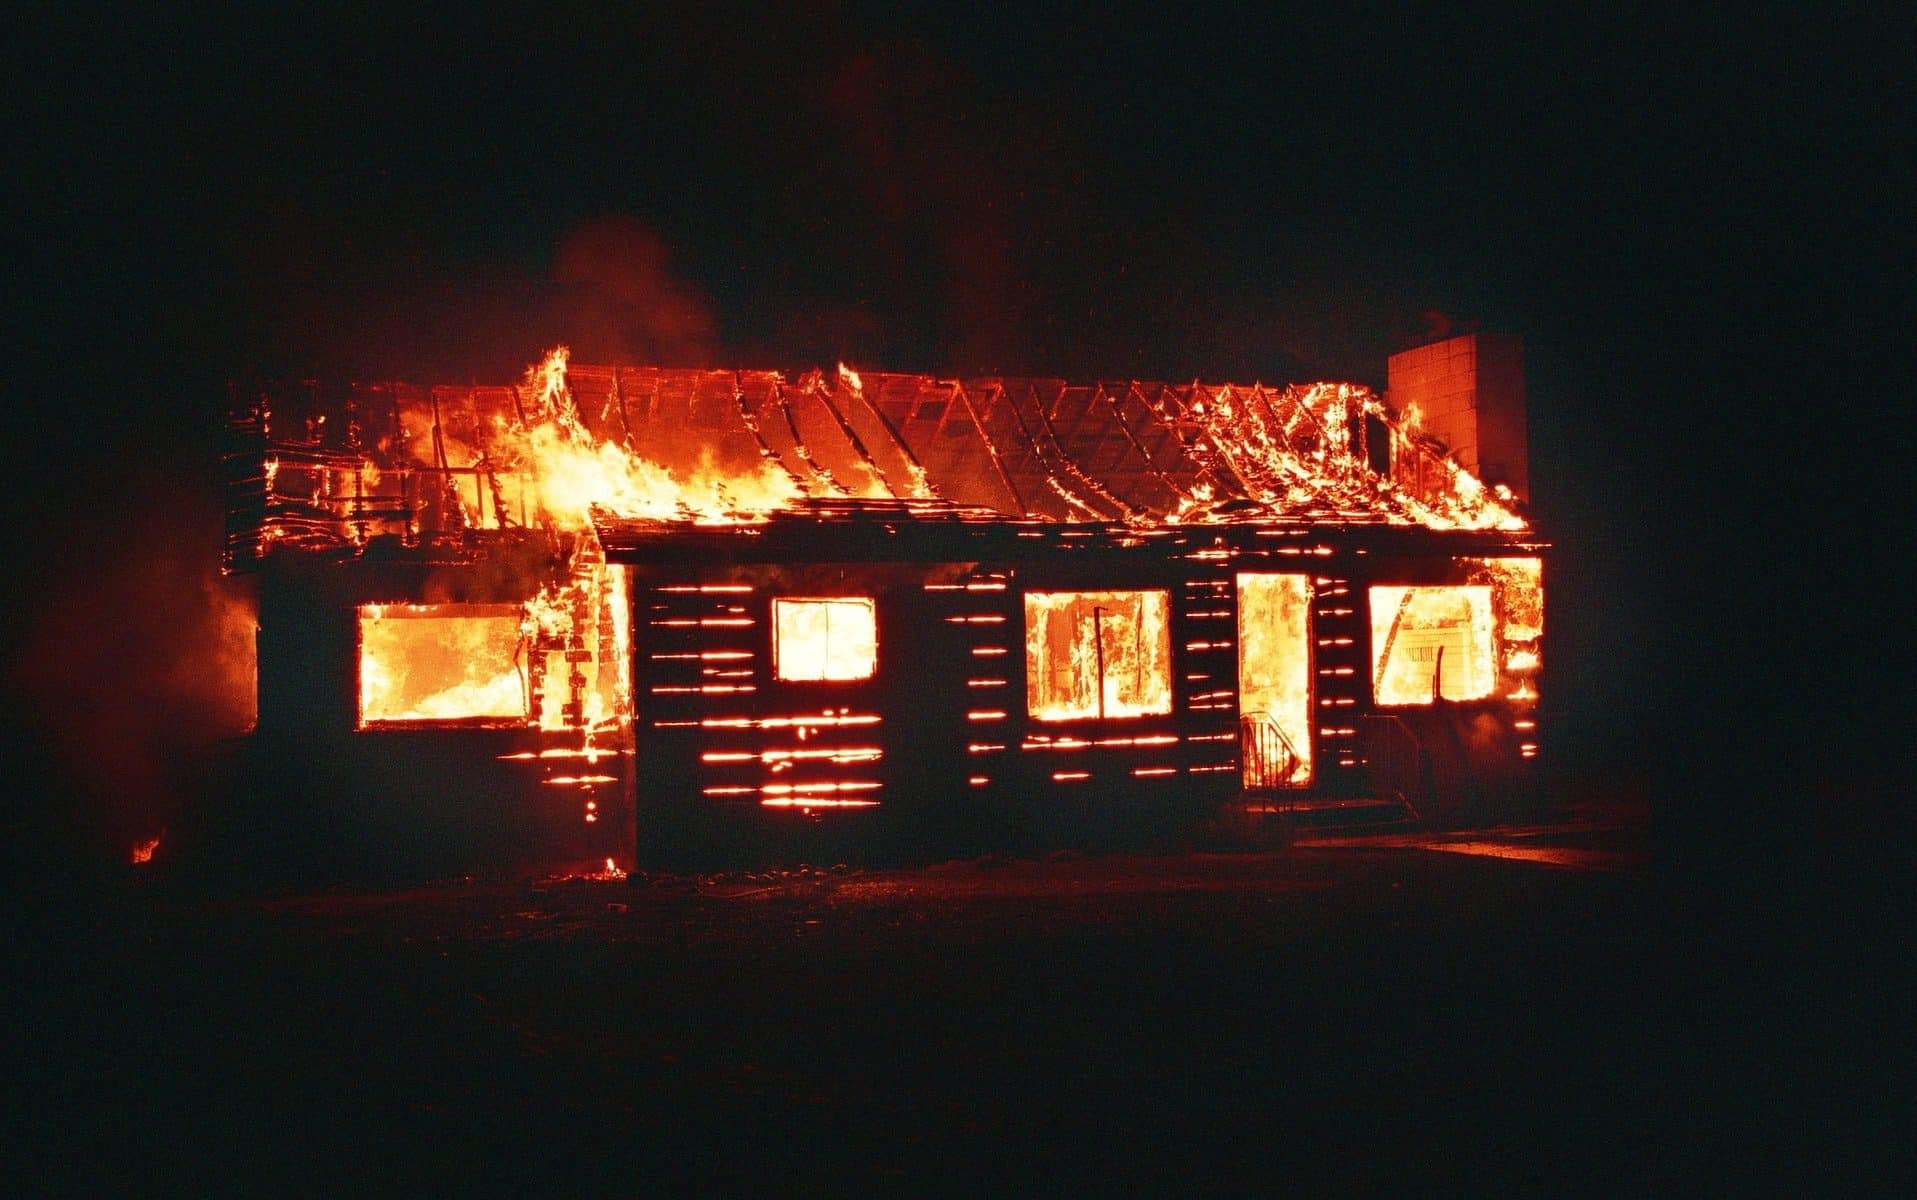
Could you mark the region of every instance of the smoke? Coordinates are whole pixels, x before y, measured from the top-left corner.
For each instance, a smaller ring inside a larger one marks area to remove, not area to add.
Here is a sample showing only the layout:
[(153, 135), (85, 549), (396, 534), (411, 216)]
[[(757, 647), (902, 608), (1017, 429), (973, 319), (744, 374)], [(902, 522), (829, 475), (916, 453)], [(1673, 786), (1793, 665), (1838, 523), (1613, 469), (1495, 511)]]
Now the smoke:
[(634, 217), (612, 214), (581, 225), (560, 240), (553, 265), (553, 280), (558, 290), (552, 298), (551, 339), (571, 346), (580, 361), (635, 363), (680, 366), (709, 366), (719, 354), (718, 321), (707, 298), (694, 286), (668, 271), (669, 250), (664, 238)]
[(419, 229), (379, 235), (270, 196), (237, 221), (222, 244), (230, 284), (204, 303), (181, 307), (179, 360), (143, 364), (137, 395), (171, 395), (169, 403), (141, 402), (108, 365), (94, 364), (83, 388), (69, 370), (33, 395), (105, 395), (89, 422), (46, 419), (57, 435), (48, 454), (9, 482), (44, 513), (22, 540), (8, 600), (7, 709), (21, 744), (19, 786), (30, 795), (0, 832), (8, 851), (51, 870), (68, 861), (125, 861), (131, 843), (190, 819), (208, 803), (231, 739), (251, 728), (256, 708), (255, 604), (248, 581), (221, 576), (220, 373), (339, 383), (356, 378), (511, 380), (546, 347), (565, 341), (586, 358), (698, 365), (718, 353), (717, 319), (702, 291), (671, 274), (666, 240), (634, 218), (613, 215), (571, 229), (549, 242), (550, 263), (474, 266)]
[(263, 198), (223, 236), (231, 296), (199, 311), (193, 349), (206, 362), (224, 362), (267, 378), (402, 379), (417, 381), (509, 381), (553, 344), (570, 344), (578, 361), (704, 366), (721, 358), (718, 317), (703, 289), (675, 272), (669, 241), (650, 225), (631, 215), (612, 213), (577, 224), (555, 225), (529, 247), (498, 246), (479, 258), (418, 225), (368, 231), (329, 213), (311, 211), (295, 199)]
[(893, 366), (887, 356), (884, 325), (878, 315), (866, 308), (822, 303), (785, 313), (777, 322), (774, 349), (765, 352), (767, 362), (782, 361), (808, 365), (840, 363)]
[(11, 671), (15, 710), (34, 739), (39, 777), (23, 825), (41, 831), (80, 856), (124, 859), (131, 842), (174, 824), (203, 792), (219, 743), (248, 729), (254, 716), (254, 602), (242, 584), (219, 576), (217, 497), (191, 495), (176, 487), (133, 488), (151, 504), (112, 532), (73, 530), (66, 561), (43, 582), (38, 604), (22, 616)]
[[(966, 373), (1013, 370), (1026, 348), (1020, 342), (1028, 301), (1018, 265), (1009, 204), (1014, 191), (1000, 166), (1018, 143), (993, 121), (969, 121), (979, 87), (957, 67), (918, 43), (884, 43), (850, 58), (829, 84), (829, 102), (850, 135), (876, 222), (875, 231), (884, 277), (880, 282), (893, 341), (907, 358), (937, 353), (929, 344), (913, 344), (933, 329), (947, 367)], [(936, 297), (937, 311), (924, 311), (925, 297)], [(921, 278), (928, 268), (941, 272), (936, 281)]]

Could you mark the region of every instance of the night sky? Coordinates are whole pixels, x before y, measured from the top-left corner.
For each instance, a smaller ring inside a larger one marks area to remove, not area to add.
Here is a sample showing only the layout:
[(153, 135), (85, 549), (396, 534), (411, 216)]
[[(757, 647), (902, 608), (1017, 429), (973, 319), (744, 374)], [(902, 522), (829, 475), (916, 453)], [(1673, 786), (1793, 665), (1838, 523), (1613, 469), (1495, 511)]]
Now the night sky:
[(95, 10), (15, 36), (7, 228), (16, 350), (5, 407), (19, 549), (11, 569), (9, 682), (32, 703), (24, 740), (52, 811), (91, 831), (179, 807), (193, 751), (232, 723), (209, 644), (219, 639), (217, 443), (227, 380), (251, 375), (504, 381), (559, 342), (580, 360), (890, 370), (1281, 382), (1330, 377), (1382, 385), (1387, 354), (1450, 330), (1514, 331), (1527, 341), (1535, 518), (1563, 555), (1553, 574), (1549, 665), (1558, 770), (1650, 787), (1683, 834), (1753, 801), (1728, 783), (1810, 779), (1838, 792), (1893, 760), (1900, 736), (1883, 617), (1907, 607), (1908, 521), (1893, 514), (1910, 472), (1909, 377), (1890, 350), (1910, 337), (1911, 20), (1780, 9), (1710, 20), (1646, 13), (1590, 20), (1449, 7), (1371, 21), (1214, 11), (1036, 20), (1015, 10), (919, 18), (831, 3), (792, 9), (460, 11), (425, 17), (330, 6), (292, 20)]

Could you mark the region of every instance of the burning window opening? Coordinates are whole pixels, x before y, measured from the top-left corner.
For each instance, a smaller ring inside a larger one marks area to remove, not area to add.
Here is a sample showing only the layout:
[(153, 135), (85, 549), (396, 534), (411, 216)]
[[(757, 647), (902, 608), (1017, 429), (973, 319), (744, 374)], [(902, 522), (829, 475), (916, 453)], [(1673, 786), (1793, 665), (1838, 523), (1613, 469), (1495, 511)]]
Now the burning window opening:
[(1137, 591), (1030, 592), (1025, 595), (1028, 713), (1039, 721), (1122, 718), (1169, 714), (1172, 710), (1168, 590)]
[(1542, 664), (1542, 640), (1544, 620), (1544, 595), (1542, 583), (1542, 560), (1535, 557), (1460, 558), (1459, 564), (1471, 570), (1471, 580), (1491, 587), (1501, 688), (1514, 701), (1535, 702), (1537, 698), (1536, 679)]
[(621, 725), (629, 707), (629, 610), (623, 571), (599, 564), (596, 569), (580, 568), (566, 585), (546, 589), (524, 604), (437, 604), (363, 605), (359, 607), (359, 729), (455, 722), (507, 726), (527, 725), (551, 732), (575, 731), (587, 734)]
[(1425, 705), (1444, 700), (1477, 700), (1493, 695), (1497, 676), (1492, 614), (1492, 589), (1488, 586), (1385, 586), (1370, 587), (1374, 696), (1381, 705)]
[(852, 681), (872, 678), (876, 670), (877, 631), (874, 600), (864, 597), (833, 597), (829, 598), (778, 598), (773, 601), (774, 622), (773, 649), (776, 678), (785, 681)]
[(364, 605), (358, 609), (360, 654), (360, 727), (448, 721), (526, 722), (531, 707), (522, 649), (523, 609), (516, 605)]

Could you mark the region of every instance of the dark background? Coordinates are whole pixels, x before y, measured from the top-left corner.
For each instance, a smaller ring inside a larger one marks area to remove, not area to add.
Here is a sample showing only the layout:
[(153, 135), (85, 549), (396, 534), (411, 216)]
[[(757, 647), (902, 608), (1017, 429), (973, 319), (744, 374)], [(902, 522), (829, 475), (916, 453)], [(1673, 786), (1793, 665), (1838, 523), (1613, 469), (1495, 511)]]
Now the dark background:
[(16, 30), (9, 68), (7, 471), (9, 679), (23, 784), (6, 840), (42, 867), (106, 853), (190, 808), (204, 748), (245, 719), (230, 668), (246, 619), (217, 573), (217, 442), (229, 379), (251, 375), (504, 381), (559, 342), (582, 360), (891, 370), (1281, 382), (1335, 376), (1382, 386), (1387, 354), (1471, 327), (1516, 332), (1527, 341), (1535, 518), (1552, 540), (1549, 763), (1566, 790), (1648, 791), (1669, 861), (1729, 880), (1812, 831), (1826, 842), (1862, 843), (1900, 832), (1905, 721), (1895, 663), (1908, 655), (1908, 401), (1911, 23), (1907, 14), (1756, 8), (1709, 19), (1646, 11), (1593, 19), (1457, 8), (1332, 19), (1219, 9), (1053, 20), (1008, 10), (903, 18), (878, 5), (455, 11), (429, 16), (337, 7), (289, 20), (100, 8)]

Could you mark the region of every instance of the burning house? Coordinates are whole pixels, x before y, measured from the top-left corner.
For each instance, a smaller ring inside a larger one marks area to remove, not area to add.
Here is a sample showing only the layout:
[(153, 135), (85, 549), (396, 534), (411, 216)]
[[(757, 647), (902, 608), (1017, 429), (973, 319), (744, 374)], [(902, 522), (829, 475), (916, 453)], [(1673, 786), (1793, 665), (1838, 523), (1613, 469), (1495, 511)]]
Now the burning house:
[(243, 389), (234, 399), (225, 569), (257, 575), (259, 715), (253, 757), (266, 802), (296, 806), (315, 823), (436, 867), (562, 856), (672, 864), (961, 853), (1154, 837), (1230, 811), (1279, 816), (1375, 811), (1452, 824), (1494, 819), (1533, 802), (1546, 548), (1521, 513), (1527, 480), (1517, 340), (1473, 334), (1394, 356), (1384, 398), (1356, 385), (1094, 384), (853, 372), (718, 371), (572, 365), (561, 349), (512, 386), (425, 386), (397, 383)]

